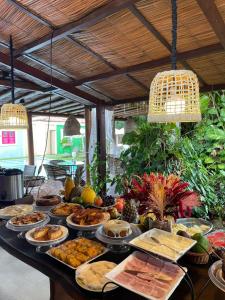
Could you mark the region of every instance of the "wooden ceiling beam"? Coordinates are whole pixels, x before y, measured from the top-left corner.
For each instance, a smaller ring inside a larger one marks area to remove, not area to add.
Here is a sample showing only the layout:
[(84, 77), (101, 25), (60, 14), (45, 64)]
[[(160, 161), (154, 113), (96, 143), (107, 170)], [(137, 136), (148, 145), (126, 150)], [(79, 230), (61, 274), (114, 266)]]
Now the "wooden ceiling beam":
[[(154, 26), (151, 22), (146, 19), (142, 13), (138, 10), (134, 4), (129, 5), (129, 9), (131, 12), (142, 24), (164, 47), (171, 53), (172, 53), (172, 48), (170, 44), (164, 37)], [(206, 85), (206, 84), (202, 77), (198, 74), (193, 69), (185, 60), (181, 60), (180, 63), (185, 67), (183, 68), (188, 69), (194, 72), (195, 72), (198, 77), (199, 81), (202, 85)]]
[(84, 111), (84, 107), (77, 107), (76, 109), (76, 107), (73, 109), (69, 108), (71, 109), (66, 108), (68, 109), (62, 109), (58, 112), (61, 113), (67, 113), (72, 112), (72, 113), (76, 112), (80, 112)]
[[(77, 97), (75, 101), (75, 102), (79, 102), (84, 105), (91, 105), (104, 104), (104, 101), (101, 100), (92, 95), (89, 94), (75, 87), (72, 83), (68, 83), (61, 80), (55, 77), (52, 77), (44, 72), (24, 63), (21, 61), (15, 58), (14, 63), (14, 68), (19, 71), (32, 77), (42, 81), (49, 84), (70, 94)], [(10, 66), (10, 60), (8, 55), (4, 53), (0, 52), (0, 63), (1, 63), (7, 66)]]
[[(44, 109), (49, 110), (50, 108), (51, 112), (55, 112), (56, 112), (58, 110), (62, 110), (64, 108), (64, 104), (66, 104), (69, 102), (62, 101), (66, 99), (59, 99), (56, 101), (51, 103), (51, 108), (49, 103), (45, 103), (44, 105), (40, 105), (34, 108), (36, 111), (36, 109), (40, 110)], [(80, 107), (80, 104), (77, 104), (73, 103), (74, 107)], [(56, 108), (58, 109), (56, 111), (53, 109)], [(59, 102), (60, 104), (60, 105), (58, 104)]]
[[(149, 101), (149, 95), (145, 95), (147, 96), (132, 98), (130, 98), (122, 100), (117, 100), (113, 102), (114, 103), (110, 105), (113, 106), (114, 106), (122, 104), (135, 103), (147, 101)], [(225, 82), (224, 84), (208, 85), (201, 87), (200, 88), (200, 92), (207, 92), (214, 91), (225, 90)]]
[[(41, 112), (35, 112), (29, 111), (32, 115), (33, 116), (41, 116), (45, 117), (43, 116), (50, 117), (48, 116), (53, 117), (57, 117), (68, 118), (68, 117), (70, 114), (55, 113)], [(76, 114), (77, 118), (82, 118), (83, 120), (84, 116), (84, 115), (77, 115)]]
[(225, 23), (215, 3), (215, 1), (211, 0), (197, 0), (197, 2), (198, 4), (205, 16), (215, 33), (218, 39), (222, 45), (225, 51)]
[[(89, 82), (108, 78), (119, 75), (146, 70), (153, 68), (154, 68), (168, 64), (172, 61), (170, 56), (167, 56), (162, 58), (130, 66), (116, 70), (103, 73), (85, 78), (81, 80), (78, 80), (78, 85)], [(177, 54), (177, 61), (187, 60), (190, 59), (197, 58), (208, 54), (217, 53), (223, 51), (223, 49), (222, 45), (218, 43), (219, 44), (215, 44), (206, 46), (192, 50), (187, 51), (183, 52)]]
[(54, 30), (53, 35), (50, 33), (44, 36), (39, 39), (27, 44), (27, 45), (23, 46), (15, 51), (14, 53), (16, 57), (21, 55), (25, 53), (30, 53), (46, 46), (50, 44), (52, 38), (52, 43), (67, 36), (77, 31), (85, 30), (89, 27), (94, 25), (102, 20), (107, 17), (128, 7), (131, 3), (135, 3), (141, 0), (113, 0), (107, 4), (96, 9), (87, 15), (83, 17), (78, 20), (65, 25), (59, 28)]
[(54, 107), (51, 111), (54, 112), (61, 111), (59, 110), (66, 108), (64, 109), (68, 108), (71, 108), (76, 107), (81, 105), (79, 104), (77, 104), (77, 105), (73, 103), (70, 102), (68, 103), (55, 106)]
[[(28, 90), (33, 91), (37, 91), (44, 92), (45, 90), (45, 89), (33, 83), (24, 81), (15, 80), (14, 82), (15, 84), (15, 88)], [(11, 81), (7, 79), (0, 79), (0, 86), (11, 87)]]
[(66, 101), (66, 100), (60, 97), (55, 97), (57, 98), (52, 99), (51, 104), (50, 106), (49, 99), (50, 98), (43, 98), (41, 102), (40, 101), (36, 102), (35, 100), (34, 105), (35, 106), (29, 107), (29, 108), (33, 110), (33, 111), (37, 109), (39, 110), (41, 109), (45, 109), (43, 108), (49, 109), (54, 107), (54, 104), (58, 105), (57, 104), (60, 102)]

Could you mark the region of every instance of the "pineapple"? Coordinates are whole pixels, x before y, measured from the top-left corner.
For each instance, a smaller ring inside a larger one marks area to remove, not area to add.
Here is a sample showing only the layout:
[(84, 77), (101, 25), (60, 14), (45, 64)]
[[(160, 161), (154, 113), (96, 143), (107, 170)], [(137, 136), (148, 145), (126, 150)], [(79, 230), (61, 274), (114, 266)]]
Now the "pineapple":
[(130, 223), (138, 223), (139, 216), (136, 205), (134, 201), (130, 200), (131, 201), (126, 201), (123, 211), (122, 215), (122, 219)]
[(83, 165), (82, 167), (78, 167), (75, 174), (74, 183), (75, 186), (73, 188), (70, 195), (70, 199), (72, 199), (76, 197), (80, 197), (82, 192), (81, 181), (82, 181), (83, 169)]

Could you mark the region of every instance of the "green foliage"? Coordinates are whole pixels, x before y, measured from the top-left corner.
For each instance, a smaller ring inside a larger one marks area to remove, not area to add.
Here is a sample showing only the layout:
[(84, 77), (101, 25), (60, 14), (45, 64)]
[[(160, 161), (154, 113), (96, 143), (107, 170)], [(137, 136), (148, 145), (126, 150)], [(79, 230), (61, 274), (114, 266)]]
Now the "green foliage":
[(129, 145), (128, 149), (122, 152), (120, 157), (124, 171), (124, 174), (116, 176), (114, 180), (117, 184), (117, 191), (121, 192), (123, 188), (122, 182), (124, 178), (130, 178), (133, 174), (140, 175), (146, 172), (160, 172), (167, 174), (172, 172), (178, 174), (186, 181), (190, 183), (190, 188), (198, 191), (204, 204), (202, 208), (196, 210), (196, 215), (206, 217), (210, 212), (217, 216), (224, 217), (225, 197), (225, 98), (225, 94), (216, 92), (207, 94), (201, 95), (201, 109), (203, 117), (202, 121), (197, 124), (191, 123), (185, 124), (181, 124), (181, 129), (174, 124), (151, 124), (147, 122), (145, 117), (136, 118), (137, 127), (134, 131), (124, 135), (123, 143)]
[(106, 175), (104, 179), (100, 178), (98, 170), (99, 170), (99, 166), (102, 166), (100, 165), (106, 162), (101, 161), (98, 156), (98, 146), (96, 146), (91, 164), (88, 166), (90, 174), (91, 182), (93, 188), (96, 193), (96, 194), (100, 195), (103, 190), (105, 186), (106, 187), (108, 183), (111, 183), (110, 174), (110, 173), (107, 167), (106, 174)]

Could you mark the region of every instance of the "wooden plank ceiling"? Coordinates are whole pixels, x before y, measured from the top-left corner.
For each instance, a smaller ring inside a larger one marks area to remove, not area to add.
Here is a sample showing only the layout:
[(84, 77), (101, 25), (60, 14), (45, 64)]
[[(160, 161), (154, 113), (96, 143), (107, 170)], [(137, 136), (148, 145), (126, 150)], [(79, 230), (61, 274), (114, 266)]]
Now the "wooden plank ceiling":
[[(83, 116), (85, 106), (107, 105), (115, 107), (115, 115), (119, 117), (141, 113), (147, 110), (146, 100), (148, 100), (149, 86), (156, 73), (170, 68), (171, 40), (171, 7), (170, 0), (68, 0), (0, 0), (1, 9), (0, 24), (0, 97), (0, 103), (10, 102), (10, 90), (9, 69), (10, 65), (8, 44), (10, 33), (13, 37), (14, 45), (16, 82), (15, 87), (16, 102), (23, 102), (27, 109), (37, 114), (49, 112), (60, 115), (73, 114)], [(178, 38), (177, 51), (178, 69), (191, 69), (198, 75), (201, 91), (207, 91), (225, 88), (225, 0), (177, 0), (178, 10)]]

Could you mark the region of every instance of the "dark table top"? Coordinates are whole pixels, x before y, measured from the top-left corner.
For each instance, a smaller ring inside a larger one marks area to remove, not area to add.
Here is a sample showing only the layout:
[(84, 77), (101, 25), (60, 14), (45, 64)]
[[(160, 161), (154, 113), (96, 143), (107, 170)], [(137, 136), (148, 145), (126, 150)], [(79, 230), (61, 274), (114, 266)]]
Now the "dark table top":
[[(11, 231), (6, 228), (4, 224), (0, 224), (0, 244), (7, 252), (24, 262), (38, 270), (54, 281), (58, 281), (66, 289), (70, 295), (74, 295), (78, 294), (89, 300), (92, 299), (101, 299), (102, 297), (101, 293), (93, 293), (85, 291), (76, 284), (75, 279), (75, 272), (59, 262), (48, 256), (41, 253), (37, 253), (35, 247), (27, 243), (25, 239), (19, 239), (16, 232)], [(203, 300), (225, 300), (225, 294), (217, 288), (209, 281), (206, 287), (202, 289), (209, 279), (208, 272), (209, 265), (202, 266), (188, 265), (181, 261), (180, 264), (187, 267), (195, 288), (196, 295), (202, 294), (196, 299)], [(103, 297), (108, 300), (119, 298), (125, 300), (138, 300), (145, 299), (122, 288), (118, 288)], [(190, 290), (184, 279), (170, 298), (170, 300), (187, 300), (191, 299), (191, 295)], [(109, 252), (102, 256), (98, 260), (110, 260), (119, 263), (130, 253), (122, 254), (116, 254)], [(70, 231), (69, 240), (76, 237), (75, 231), (71, 230)]]

